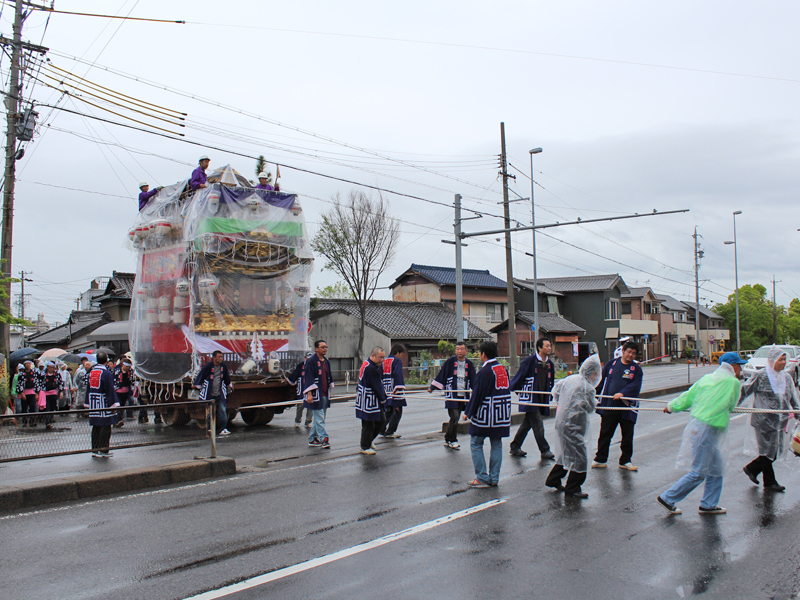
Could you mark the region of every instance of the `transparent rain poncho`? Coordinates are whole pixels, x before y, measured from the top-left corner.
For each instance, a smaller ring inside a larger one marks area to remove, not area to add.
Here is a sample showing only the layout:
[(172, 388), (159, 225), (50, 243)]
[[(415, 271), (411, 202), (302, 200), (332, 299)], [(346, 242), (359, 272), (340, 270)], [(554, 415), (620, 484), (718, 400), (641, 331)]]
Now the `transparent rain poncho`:
[(557, 435), (556, 444), (556, 461), (569, 471), (584, 472), (588, 470), (589, 417), (596, 407), (595, 389), (602, 379), (602, 364), (596, 354), (586, 359), (580, 368), (579, 373), (558, 381), (553, 388), (552, 394), (557, 404), (555, 427)]
[(676, 469), (691, 470), (701, 475), (721, 477), (727, 467), (729, 454), (728, 432), (729, 416), (739, 398), (740, 384), (731, 365), (723, 363), (712, 373), (704, 376), (689, 389), (670, 403), (670, 409), (677, 412), (691, 408), (691, 419), (684, 429), (681, 445), (676, 462)]
[[(177, 382), (197, 370), (216, 349), (222, 351), (230, 368), (255, 376), (265, 372), (269, 357), (296, 352), (300, 360), (308, 347), (310, 287), (313, 259), (302, 210), (295, 194), (245, 188), (246, 180), (226, 166), (217, 184), (209, 177), (209, 186), (187, 194), (186, 181), (161, 189), (140, 212), (129, 234), (130, 243), (137, 256), (137, 271), (131, 308), (129, 340), (138, 376), (159, 383)], [(225, 173), (234, 174), (226, 185)]]
[[(766, 368), (758, 371), (742, 385), (740, 405), (752, 406), (754, 408), (788, 410), (795, 409), (800, 415), (800, 404), (797, 390), (791, 378), (783, 369), (776, 371), (775, 364), (786, 352), (775, 345), (768, 352)], [(749, 420), (751, 432), (745, 439), (745, 453), (753, 455), (765, 456), (772, 460), (783, 457), (786, 452), (789, 435), (789, 421), (792, 415), (785, 413), (753, 413)]]

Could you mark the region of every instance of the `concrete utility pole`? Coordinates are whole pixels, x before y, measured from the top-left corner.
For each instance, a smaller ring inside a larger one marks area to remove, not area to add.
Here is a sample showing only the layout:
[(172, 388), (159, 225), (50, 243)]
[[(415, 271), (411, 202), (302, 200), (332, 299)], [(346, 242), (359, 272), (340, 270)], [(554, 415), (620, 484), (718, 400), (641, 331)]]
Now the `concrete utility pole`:
[(700, 315), (699, 292), (699, 259), (703, 257), (703, 253), (700, 249), (700, 245), (698, 241), (697, 227), (695, 226), (693, 238), (694, 242), (694, 260), (695, 280), (696, 302), (695, 319), (696, 341), (696, 358), (699, 359), (700, 343)]
[[(534, 329), (537, 340), (541, 337), (539, 327), (538, 280), (536, 250), (536, 230), (532, 228), (532, 250), (533, 270), (534, 292)], [(532, 220), (532, 226), (535, 227), (534, 180), (533, 156), (543, 151), (541, 147), (530, 149), (531, 175), (531, 198)]]
[(456, 334), (457, 342), (464, 342), (467, 334), (465, 330), (463, 315), (463, 284), (461, 222), (461, 194), (455, 194), (454, 207), (455, 205), (455, 216), (454, 227), (456, 251)]
[(776, 282), (775, 275), (773, 275), (772, 283), (773, 291), (773, 344), (778, 344), (779, 342), (777, 336), (777, 313), (776, 290), (776, 283), (782, 281), (781, 279)]
[(509, 363), (511, 374), (515, 373), (518, 365), (516, 338), (516, 317), (513, 276), (512, 253), (510, 225), (510, 214), (508, 192), (508, 177), (504, 124), (502, 121), (500, 125), (501, 137), (501, 171), (503, 179), (503, 201), (505, 236), (506, 269), (507, 283), (509, 340)]
[[(16, 125), (19, 109), (21, 51), (22, 41), (21, 36), (23, 21), (23, 0), (16, 0), (13, 29), (13, 39), (10, 72), (9, 92), (5, 99), (7, 114), (7, 124), (6, 155), (3, 202), (3, 215), (0, 260), (0, 271), (3, 277), (7, 279), (11, 277), (12, 257), (12, 243), (16, 148)], [(6, 324), (0, 324), (0, 352), (8, 356), (10, 341), (10, 326)], [(2, 299), (3, 305), (10, 313), (11, 306), (10, 281), (3, 285), (7, 296)]]

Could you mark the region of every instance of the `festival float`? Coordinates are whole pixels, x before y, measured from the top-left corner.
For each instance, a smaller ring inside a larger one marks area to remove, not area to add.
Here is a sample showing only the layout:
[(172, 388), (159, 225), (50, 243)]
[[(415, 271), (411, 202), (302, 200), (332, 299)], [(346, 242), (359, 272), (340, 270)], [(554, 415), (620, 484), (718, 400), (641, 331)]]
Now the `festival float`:
[(191, 192), (187, 180), (161, 189), (140, 212), (128, 235), (130, 244), (138, 259), (131, 309), (130, 346), (143, 401), (161, 406), (158, 410), (169, 424), (185, 424), (192, 418), (205, 419), (204, 409), (169, 405), (198, 397), (191, 380), (217, 349), (222, 352), (234, 384), (234, 391), (228, 395), (227, 408), (229, 421), (240, 411), (246, 424), (266, 424), (286, 406), (266, 407), (262, 406), (294, 399), (294, 388), (283, 381), (283, 371), (291, 371), (308, 351), (310, 287), (313, 259), (302, 210), (296, 194), (255, 189), (249, 181), (228, 165), (209, 174), (207, 187)]

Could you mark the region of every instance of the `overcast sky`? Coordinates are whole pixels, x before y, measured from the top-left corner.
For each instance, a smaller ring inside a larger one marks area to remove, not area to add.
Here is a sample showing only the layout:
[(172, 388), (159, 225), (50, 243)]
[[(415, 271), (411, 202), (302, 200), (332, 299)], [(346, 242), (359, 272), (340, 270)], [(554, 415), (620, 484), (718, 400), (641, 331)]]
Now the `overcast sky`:
[[(40, 129), (19, 162), (14, 227), (13, 272), (31, 271), (29, 315), (43, 312), (47, 320), (63, 322), (93, 277), (134, 270), (134, 258), (124, 243), (135, 214), (139, 180), (162, 186), (187, 178), (202, 153), (212, 156), (211, 168), (229, 163), (251, 178), (255, 162), (228, 150), (447, 204), (460, 192), (467, 208), (496, 215), (502, 212), (498, 162), (501, 120), (505, 122), (512, 187), (521, 197), (530, 198), (530, 147), (545, 148), (535, 159), (537, 223), (689, 208), (687, 214), (551, 229), (537, 236), (540, 277), (619, 273), (629, 286), (647, 286), (682, 299), (695, 298), (691, 236), (696, 225), (703, 248), (701, 302), (721, 302), (734, 288), (733, 233), (732, 211), (738, 210), (739, 285), (777, 280), (777, 301), (786, 305), (800, 294), (797, 219), (800, 75), (797, 3), (705, 2), (441, 2), (239, 2), (126, 0), (56, 0), (56, 10), (187, 21), (184, 25), (53, 14), (34, 13), (26, 22), (23, 38), (50, 48), (51, 65), (133, 98), (188, 114), (184, 139), (219, 148), (213, 150), (47, 108), (51, 105), (155, 131), (29, 80), (23, 96), (40, 104)], [(386, 287), (412, 263), (454, 266), (454, 248), (439, 241), (453, 233), (451, 209), (387, 193), (402, 232), (399, 253), (380, 283)], [(349, 192), (349, 184), (281, 167), (281, 186), (300, 195), (311, 230), (333, 194)], [(505, 279), (504, 251), (494, 236), (465, 247), (464, 267), (485, 269)], [(531, 233), (514, 233), (514, 276), (532, 277)], [(172, 131), (179, 128), (85, 97), (86, 101)], [(502, 222), (489, 216), (464, 223), (468, 231), (498, 228)], [(530, 202), (513, 203), (512, 218), (530, 224)], [(319, 259), (313, 289), (336, 281)], [(13, 8), (3, 6), (2, 33), (10, 37)], [(8, 57), (0, 65), (7, 85)]]

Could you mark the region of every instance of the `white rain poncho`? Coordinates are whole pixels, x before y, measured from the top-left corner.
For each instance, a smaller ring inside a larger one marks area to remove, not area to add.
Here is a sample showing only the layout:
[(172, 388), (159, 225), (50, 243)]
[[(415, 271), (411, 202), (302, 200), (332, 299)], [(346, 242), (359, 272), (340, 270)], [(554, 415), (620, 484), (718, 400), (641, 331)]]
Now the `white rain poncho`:
[[(766, 368), (757, 372), (742, 385), (740, 405), (746, 403), (750, 405), (749, 399), (752, 395), (752, 404), (754, 408), (786, 410), (796, 409), (800, 415), (797, 389), (791, 378), (783, 369), (775, 371), (775, 364), (786, 352), (777, 346), (769, 349)], [(753, 413), (750, 418), (752, 436), (745, 441), (745, 452), (755, 454), (774, 460), (781, 457), (786, 449), (787, 434), (786, 429), (791, 415), (787, 413)]]
[(557, 404), (555, 428), (557, 434), (556, 447), (556, 462), (569, 471), (586, 472), (588, 468), (589, 415), (596, 409), (595, 389), (602, 379), (602, 365), (597, 355), (592, 355), (584, 361), (578, 374), (570, 376), (557, 382), (553, 389), (552, 394)]
[(729, 446), (727, 435), (730, 415), (739, 397), (740, 384), (731, 365), (723, 362), (713, 373), (704, 376), (688, 390), (669, 403), (670, 411), (677, 412), (691, 409), (691, 418), (684, 430), (681, 445), (676, 462), (676, 468), (693, 471), (704, 476), (722, 477), (728, 462)]

